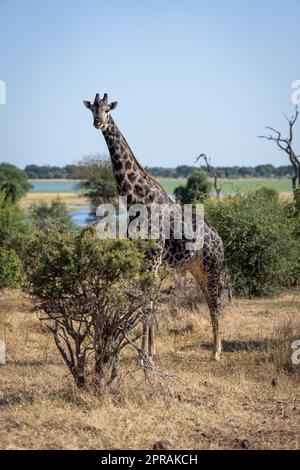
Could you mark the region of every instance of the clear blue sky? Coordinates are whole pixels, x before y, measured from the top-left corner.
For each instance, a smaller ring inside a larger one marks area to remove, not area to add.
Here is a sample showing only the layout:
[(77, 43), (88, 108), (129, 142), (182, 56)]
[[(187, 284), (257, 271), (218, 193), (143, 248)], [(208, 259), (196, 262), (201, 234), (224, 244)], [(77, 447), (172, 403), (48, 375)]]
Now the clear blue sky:
[(299, 0), (186, 0), (182, 1), (170, 0), (118, 0), (0, 0), (0, 79), (7, 83), (7, 105), (0, 105), (0, 160), (11, 162), (23, 168), (28, 163), (62, 165), (74, 162), (84, 155), (107, 151), (102, 135), (92, 127), (92, 116), (82, 105), (82, 99), (92, 99), (96, 92), (109, 94), (109, 98), (120, 102), (113, 116), (141, 163), (145, 165), (175, 166), (179, 164), (193, 164), (196, 156), (202, 152), (209, 153), (215, 165), (254, 165), (262, 163), (286, 164), (287, 160), (271, 143), (258, 140), (255, 136), (262, 132), (266, 124), (285, 129), (286, 123), (281, 112), (292, 113), (291, 82), (300, 78), (300, 4)]

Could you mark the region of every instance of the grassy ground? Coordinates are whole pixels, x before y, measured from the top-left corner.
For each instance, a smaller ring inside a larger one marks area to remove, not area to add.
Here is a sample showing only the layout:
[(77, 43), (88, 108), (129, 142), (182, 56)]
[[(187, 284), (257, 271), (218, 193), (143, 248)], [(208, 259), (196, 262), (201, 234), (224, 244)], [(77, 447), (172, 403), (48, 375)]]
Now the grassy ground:
[(177, 178), (179, 179), (171, 178), (157, 178), (157, 180), (163, 187), (168, 194), (173, 194), (176, 187), (177, 188), (179, 186), (184, 186), (186, 183), (186, 178)]
[(264, 186), (266, 187), (275, 189), (279, 192), (285, 192), (292, 191), (292, 187), (290, 179), (260, 178), (250, 178), (248, 179), (221, 179), (220, 181), (222, 185), (222, 191), (226, 193), (235, 192), (246, 192), (258, 189)]
[[(89, 394), (75, 390), (71, 380), (53, 344), (51, 334), (44, 329), (35, 313), (30, 312), (31, 302), (19, 291), (7, 291), (0, 299), (0, 338), (5, 340), (7, 346), (8, 364), (1, 367), (0, 382), (0, 449), (151, 449), (157, 440), (169, 440), (173, 449), (300, 449), (299, 425), (300, 393), (299, 367), (292, 372), (286, 362), (282, 361), (281, 334), (290, 318), (300, 326), (299, 290), (283, 294), (275, 299), (255, 300), (236, 300), (227, 310), (222, 321), (222, 331), (224, 339), (224, 353), (220, 364), (211, 360), (211, 329), (206, 306), (202, 304), (193, 311), (174, 305), (168, 315), (159, 319), (158, 352), (157, 364), (165, 371), (176, 374), (174, 378), (165, 381), (164, 393), (155, 382), (146, 384), (142, 373), (124, 376), (112, 394), (99, 401)], [(128, 350), (122, 364), (122, 372), (137, 365), (132, 352)], [(288, 344), (288, 357), (292, 352)], [(292, 334), (300, 334), (300, 328)]]

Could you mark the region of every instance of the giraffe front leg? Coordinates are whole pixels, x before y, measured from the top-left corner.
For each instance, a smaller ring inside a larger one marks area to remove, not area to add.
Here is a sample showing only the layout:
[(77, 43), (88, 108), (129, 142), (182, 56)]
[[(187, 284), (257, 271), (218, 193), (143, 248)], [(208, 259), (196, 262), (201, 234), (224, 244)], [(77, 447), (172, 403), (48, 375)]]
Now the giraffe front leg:
[(214, 345), (213, 353), (213, 357), (216, 361), (220, 360), (222, 350), (222, 346), (219, 321), (220, 311), (220, 304), (221, 306), (219, 291), (218, 287), (214, 285), (213, 287), (208, 287), (207, 292), (207, 301), (210, 312), (211, 320), (212, 324)]
[[(152, 299), (145, 310), (143, 321), (143, 340), (142, 344), (143, 350), (147, 353), (150, 358), (154, 357), (156, 353), (155, 340), (155, 310), (154, 303)], [(157, 251), (149, 250), (147, 259), (151, 263), (149, 271), (150, 272), (157, 276), (159, 268), (162, 262), (162, 257), (164, 242), (160, 240), (161, 245), (158, 245)]]
[(149, 357), (154, 357), (156, 353), (155, 336), (155, 330), (153, 325), (152, 324), (149, 328), (149, 332), (148, 347), (148, 353)]
[(155, 320), (154, 315), (154, 305), (153, 301), (151, 301), (150, 308), (150, 314), (148, 330), (148, 353), (149, 357), (153, 358), (154, 357), (156, 353), (155, 338), (155, 329), (154, 324)]
[(148, 344), (149, 330), (149, 325), (146, 318), (145, 320), (144, 318), (143, 324), (142, 341), (142, 347), (143, 351), (147, 352), (148, 348)]
[(213, 356), (214, 360), (219, 361), (220, 359), (221, 354), (222, 350), (222, 345), (220, 332), (219, 325), (219, 312), (217, 311), (211, 311), (211, 318), (213, 330), (214, 343), (214, 347)]

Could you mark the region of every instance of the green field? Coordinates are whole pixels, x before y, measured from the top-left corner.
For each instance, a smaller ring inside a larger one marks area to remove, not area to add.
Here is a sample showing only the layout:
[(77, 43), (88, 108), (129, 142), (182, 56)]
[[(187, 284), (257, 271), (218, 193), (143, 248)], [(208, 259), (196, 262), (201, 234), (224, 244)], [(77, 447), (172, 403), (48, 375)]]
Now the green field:
[[(241, 178), (239, 179), (221, 179), (220, 182), (222, 185), (222, 193), (227, 194), (238, 193), (242, 193), (257, 189), (264, 186), (275, 189), (279, 192), (291, 192), (291, 182), (288, 178), (283, 179), (269, 178), (271, 179), (263, 178)], [(67, 180), (38, 180), (40, 181), (32, 182), (36, 185), (29, 191), (32, 193), (72, 193), (81, 191), (76, 188), (77, 181)], [(186, 184), (186, 178), (156, 178), (168, 194), (173, 194), (176, 187)]]
[(171, 178), (156, 178), (157, 180), (163, 187), (168, 194), (173, 194), (176, 187), (177, 188), (179, 186), (187, 184), (186, 183), (186, 178), (177, 178), (179, 179)]
[[(290, 179), (260, 178), (252, 178), (246, 179), (221, 179), (220, 182), (222, 185), (222, 193), (242, 193), (251, 191), (263, 187), (263, 186), (276, 189), (279, 192), (288, 192), (292, 190), (291, 183)], [(158, 178), (158, 180), (162, 186), (163, 186), (167, 193), (173, 193), (175, 188), (186, 183), (186, 179), (182, 178), (180, 179)]]

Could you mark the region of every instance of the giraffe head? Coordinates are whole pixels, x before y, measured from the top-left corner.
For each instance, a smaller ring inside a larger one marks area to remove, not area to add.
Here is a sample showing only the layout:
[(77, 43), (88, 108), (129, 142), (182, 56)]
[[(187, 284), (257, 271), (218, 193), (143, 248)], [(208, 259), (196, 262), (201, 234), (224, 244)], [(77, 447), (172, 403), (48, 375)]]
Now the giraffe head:
[(94, 127), (97, 129), (106, 130), (109, 120), (109, 115), (110, 111), (116, 108), (118, 102), (113, 102), (109, 104), (108, 99), (108, 95), (105, 93), (102, 99), (101, 99), (99, 94), (96, 94), (94, 102), (86, 101), (83, 102), (88, 109), (92, 111), (93, 115), (94, 123)]

